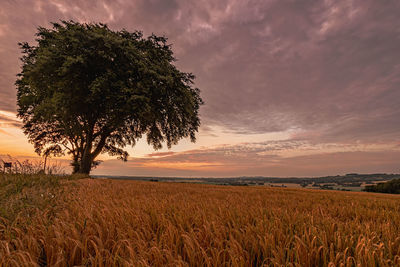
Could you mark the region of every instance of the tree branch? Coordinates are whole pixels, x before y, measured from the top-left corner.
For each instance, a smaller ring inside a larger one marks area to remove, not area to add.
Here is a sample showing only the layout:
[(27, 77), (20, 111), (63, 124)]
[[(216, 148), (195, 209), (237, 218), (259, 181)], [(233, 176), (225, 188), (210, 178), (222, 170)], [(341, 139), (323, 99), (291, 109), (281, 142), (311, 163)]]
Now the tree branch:
[(109, 134), (107, 133), (109, 132), (104, 132), (101, 136), (101, 138), (96, 148), (91, 155), (93, 160), (94, 159), (101, 153), (101, 152), (105, 145), (106, 141), (107, 138)]

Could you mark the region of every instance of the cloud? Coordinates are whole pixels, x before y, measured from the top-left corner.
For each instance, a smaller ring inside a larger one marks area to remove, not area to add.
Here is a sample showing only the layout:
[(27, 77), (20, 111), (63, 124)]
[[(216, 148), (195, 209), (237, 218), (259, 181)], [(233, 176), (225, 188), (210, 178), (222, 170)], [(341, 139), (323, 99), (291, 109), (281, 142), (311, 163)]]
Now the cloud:
[(203, 177), (210, 176), (226, 177), (243, 175), (264, 176), (310, 176), (345, 173), (350, 172), (396, 172), (398, 168), (397, 158), (400, 154), (398, 143), (388, 144), (352, 145), (343, 145), (332, 143), (321, 144), (317, 146), (306, 141), (272, 141), (274, 142), (244, 143), (236, 145), (223, 145), (212, 147), (172, 153), (162, 153), (163, 157), (131, 158), (125, 163), (115, 160), (105, 160), (95, 172), (97, 174), (124, 175), (177, 176)]
[[(201, 90), (206, 104), (200, 109), (204, 131), (212, 135), (212, 126), (217, 126), (239, 134), (247, 134), (251, 143), (251, 134), (292, 131), (292, 139), (299, 146), (290, 151), (301, 151), (303, 142), (317, 149), (324, 149), (332, 143), (347, 151), (361, 145), (368, 146), (391, 144), (400, 140), (400, 107), (398, 103), (400, 96), (400, 20), (398, 13), (400, 2), (395, 0), (381, 1), (366, 0), (308, 1), (223, 0), (219, 1), (205, 0), (194, 1), (172, 0), (121, 0), (117, 1), (43, 0), (7, 0), (2, 2), (0, 15), (0, 110), (15, 112), (16, 93), (14, 82), (20, 66), (17, 42), (26, 41), (33, 42), (36, 26), (49, 26), (49, 22), (64, 19), (71, 19), (87, 22), (99, 21), (106, 22), (113, 29), (143, 30), (145, 34), (153, 33), (168, 36), (178, 61), (176, 63), (180, 69), (197, 74), (196, 84)], [(180, 157), (180, 154), (150, 154), (152, 158), (167, 158)], [(213, 148), (205, 154), (212, 158), (222, 152)], [(235, 152), (235, 158), (231, 157), (233, 164), (244, 158)], [(203, 154), (196, 153), (197, 160)]]
[(13, 113), (1, 111), (0, 109), (0, 126), (1, 128), (16, 127), (21, 127), (22, 125), (21, 121), (18, 120)]
[[(396, 1), (381, 2), (377, 1), (315, 1), (297, 2), (275, 1), (180, 1), (176, 0), (96, 1), (43, 1), (6, 1), (1, 14), (1, 55), (4, 60), (0, 66), (2, 95), (0, 105), (1, 109), (12, 110), (15, 106), (14, 74), (18, 72), (18, 41), (31, 40), (37, 26), (61, 19), (74, 19), (82, 21), (104, 21), (114, 28), (142, 29), (148, 34), (152, 32), (169, 36), (179, 60), (177, 64), (185, 70), (192, 71), (198, 76), (197, 84), (202, 90), (206, 103), (201, 113), (205, 124), (218, 124), (244, 133), (279, 131), (296, 128), (328, 134), (333, 126), (343, 129), (346, 138), (348, 133), (360, 134), (358, 129), (371, 125), (379, 124), (385, 128), (383, 135), (389, 131), (397, 134), (400, 129), (395, 122), (399, 112), (397, 100), (400, 96), (398, 88), (400, 73), (399, 29), (400, 23), (397, 13), (400, 4)], [(382, 132), (376, 130), (370, 134), (374, 136)]]
[(154, 152), (147, 155), (149, 157), (160, 157), (169, 156), (175, 154), (175, 152), (171, 152), (173, 151), (169, 152)]
[(352, 172), (365, 173), (398, 173), (398, 160), (400, 153), (397, 149), (397, 151), (353, 151), (315, 154), (299, 156), (287, 158), (276, 156), (270, 156), (254, 162), (253, 158), (237, 161), (233, 164), (229, 160), (216, 162), (195, 161), (181, 162), (150, 161), (146, 159), (132, 159), (126, 163), (115, 160), (108, 160), (104, 162), (98, 168), (94, 170), (93, 174), (112, 175), (145, 176), (156, 176), (165, 177), (169, 176), (192, 177), (236, 177), (241, 175), (252, 176), (287, 177), (305, 177), (344, 174)]

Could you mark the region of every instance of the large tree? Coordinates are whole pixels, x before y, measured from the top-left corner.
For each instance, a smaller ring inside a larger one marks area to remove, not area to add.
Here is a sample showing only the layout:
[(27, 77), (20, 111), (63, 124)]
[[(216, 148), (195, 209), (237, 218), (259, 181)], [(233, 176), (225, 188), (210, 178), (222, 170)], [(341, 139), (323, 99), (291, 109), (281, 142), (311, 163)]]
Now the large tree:
[(141, 32), (115, 31), (110, 29), (104, 24), (83, 24), (72, 21), (63, 21), (53, 24), (51, 29), (39, 27), (36, 36), (37, 44), (19, 43), (22, 50), (22, 70), (16, 82), (17, 89), (18, 115), (23, 121), (23, 129), (38, 154), (50, 154), (59, 155), (67, 153), (72, 155), (73, 172), (88, 174), (96, 163), (96, 157), (103, 152), (127, 161), (128, 153), (123, 149), (128, 145), (134, 146), (137, 140), (146, 134), (148, 144), (159, 150), (164, 143), (169, 147), (185, 137), (189, 137), (194, 142), (196, 133), (200, 124), (198, 113), (199, 107), (202, 103), (198, 89), (193, 87), (194, 74), (181, 72), (173, 63), (175, 59), (166, 38), (153, 35), (145, 38)]

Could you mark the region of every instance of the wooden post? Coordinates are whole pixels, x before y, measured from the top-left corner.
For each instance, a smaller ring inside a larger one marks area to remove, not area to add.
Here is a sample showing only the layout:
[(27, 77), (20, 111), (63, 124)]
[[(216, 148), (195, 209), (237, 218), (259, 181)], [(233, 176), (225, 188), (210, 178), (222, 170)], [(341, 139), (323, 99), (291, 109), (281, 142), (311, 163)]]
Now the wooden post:
[(10, 162), (4, 162), (4, 174), (7, 167), (8, 168), (10, 173), (12, 172), (12, 163)]
[(43, 171), (45, 175), (46, 173), (46, 167), (47, 159), (48, 155), (46, 153), (44, 161), (44, 166)]

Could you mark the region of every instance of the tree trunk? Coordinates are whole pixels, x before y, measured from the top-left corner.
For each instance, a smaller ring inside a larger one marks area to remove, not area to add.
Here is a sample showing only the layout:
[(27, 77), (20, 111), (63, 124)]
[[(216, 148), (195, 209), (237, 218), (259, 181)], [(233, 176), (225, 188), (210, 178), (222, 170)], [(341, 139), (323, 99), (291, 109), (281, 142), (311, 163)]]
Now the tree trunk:
[(93, 162), (96, 157), (100, 154), (105, 145), (107, 137), (109, 133), (107, 131), (102, 134), (99, 142), (98, 143), (96, 148), (92, 151), (93, 145), (93, 133), (90, 133), (87, 138), (85, 147), (83, 151), (78, 165), (77, 166), (79, 167), (76, 173), (85, 174), (90, 174), (90, 172), (93, 166)]
[(85, 174), (89, 174), (91, 170), (93, 158), (91, 154), (92, 149), (93, 135), (93, 126), (91, 126), (86, 138), (86, 142), (85, 146), (80, 163), (80, 167), (78, 173)]
[(71, 165), (73, 169), (72, 173), (74, 174), (79, 172), (80, 167), (79, 156), (76, 154), (74, 154), (73, 159)]
[(80, 167), (78, 173), (83, 174), (90, 174), (91, 169), (92, 167), (93, 159), (91, 155), (89, 154), (88, 156), (87, 154), (83, 156), (80, 163)]

